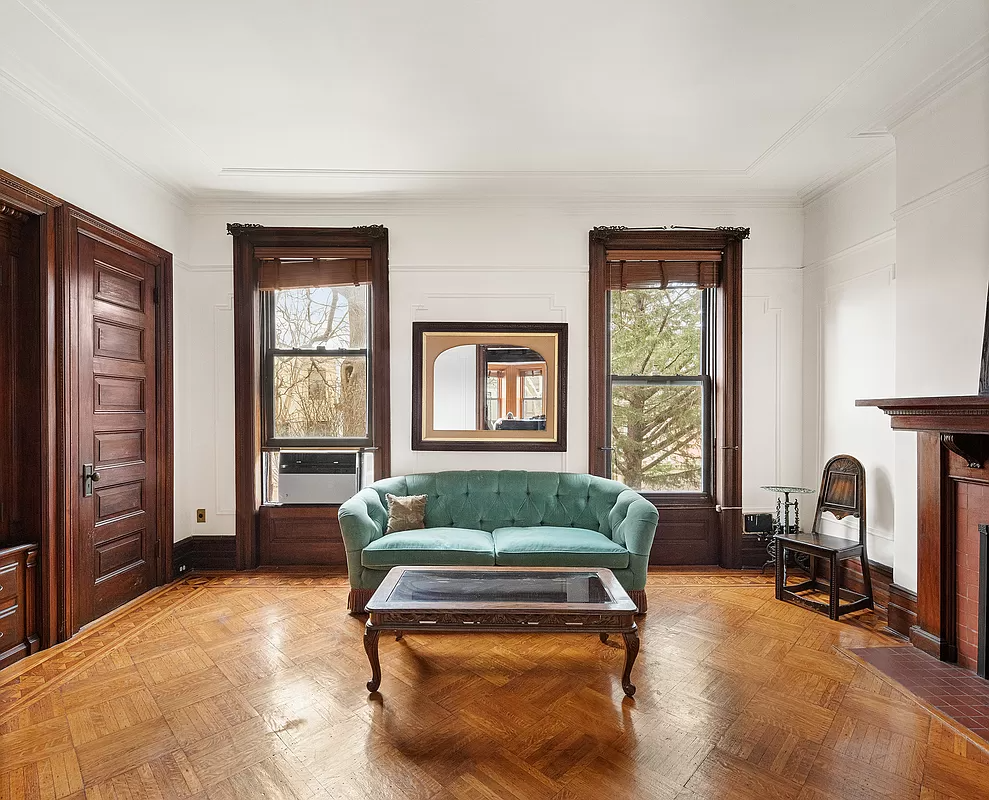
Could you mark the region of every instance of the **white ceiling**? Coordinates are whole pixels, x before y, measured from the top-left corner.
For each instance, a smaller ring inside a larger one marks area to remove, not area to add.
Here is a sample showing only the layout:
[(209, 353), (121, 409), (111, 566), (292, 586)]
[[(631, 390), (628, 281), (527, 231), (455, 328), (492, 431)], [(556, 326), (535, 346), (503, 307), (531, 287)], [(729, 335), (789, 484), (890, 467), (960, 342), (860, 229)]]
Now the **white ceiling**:
[(67, 122), (150, 177), (186, 197), (206, 198), (235, 193), (381, 195), (474, 192), (645, 197), (674, 194), (805, 197), (892, 149), (887, 126), (989, 59), (989, 0), (612, 0), (502, 0), (336, 1), (268, 0), (0, 0), (0, 29), (11, 32), (0, 55), (0, 88), (51, 108)]

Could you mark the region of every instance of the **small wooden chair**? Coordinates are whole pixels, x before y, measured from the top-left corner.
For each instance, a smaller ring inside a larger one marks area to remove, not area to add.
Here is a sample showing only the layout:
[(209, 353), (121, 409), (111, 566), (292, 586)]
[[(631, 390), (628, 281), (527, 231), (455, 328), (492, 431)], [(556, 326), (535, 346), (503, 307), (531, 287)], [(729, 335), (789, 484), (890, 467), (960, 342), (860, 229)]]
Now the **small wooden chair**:
[[(832, 620), (838, 620), (841, 615), (866, 608), (874, 609), (874, 601), (867, 552), (866, 480), (865, 469), (857, 459), (848, 455), (839, 455), (830, 459), (825, 466), (812, 531), (807, 533), (780, 534), (776, 536), (776, 598), (822, 612), (827, 612)], [(858, 541), (820, 533), (823, 512), (829, 512), (839, 520), (847, 516), (858, 517)], [(842, 561), (859, 557), (861, 563), (865, 593), (860, 594), (841, 587), (840, 572)], [(787, 550), (810, 556), (809, 579), (787, 587), (786, 559)], [(820, 557), (828, 559), (830, 567), (830, 583), (818, 579), (817, 561)], [(829, 602), (825, 603), (797, 594), (811, 590), (829, 593)]]

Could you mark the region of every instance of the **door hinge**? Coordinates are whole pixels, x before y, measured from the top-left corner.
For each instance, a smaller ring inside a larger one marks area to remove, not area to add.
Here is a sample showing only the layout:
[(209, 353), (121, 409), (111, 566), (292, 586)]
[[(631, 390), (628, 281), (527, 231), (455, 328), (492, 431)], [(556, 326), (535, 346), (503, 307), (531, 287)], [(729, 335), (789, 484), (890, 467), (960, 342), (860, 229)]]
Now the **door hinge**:
[(152, 299), (154, 304), (157, 305), (160, 303), (160, 292), (159, 287), (155, 286), (152, 290)]

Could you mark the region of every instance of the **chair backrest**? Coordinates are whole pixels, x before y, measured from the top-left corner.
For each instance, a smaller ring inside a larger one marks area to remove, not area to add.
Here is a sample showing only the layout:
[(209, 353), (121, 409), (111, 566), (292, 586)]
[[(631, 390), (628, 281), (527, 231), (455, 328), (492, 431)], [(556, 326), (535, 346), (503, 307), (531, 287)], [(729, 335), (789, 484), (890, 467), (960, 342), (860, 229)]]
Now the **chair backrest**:
[(823, 513), (830, 511), (839, 521), (848, 515), (859, 519), (859, 541), (864, 547), (866, 543), (867, 517), (866, 512), (866, 474), (863, 465), (855, 457), (845, 454), (832, 457), (824, 467), (813, 528), (814, 531), (820, 533), (820, 525)]

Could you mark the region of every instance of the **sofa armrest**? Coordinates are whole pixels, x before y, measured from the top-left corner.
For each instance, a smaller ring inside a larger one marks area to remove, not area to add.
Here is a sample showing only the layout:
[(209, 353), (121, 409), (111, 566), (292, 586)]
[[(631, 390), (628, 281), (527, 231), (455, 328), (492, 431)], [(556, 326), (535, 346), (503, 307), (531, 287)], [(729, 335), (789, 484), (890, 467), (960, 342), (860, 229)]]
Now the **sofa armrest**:
[(609, 515), (613, 540), (626, 548), (629, 552), (637, 555), (646, 556), (650, 554), (658, 523), (658, 511), (654, 505), (632, 489), (627, 489), (620, 494), (615, 505)]
[(376, 539), (382, 537), (387, 519), (387, 512), (382, 503), (378, 494), (373, 489), (365, 488), (341, 505), (338, 511), (338, 520), (347, 552), (359, 552)]

